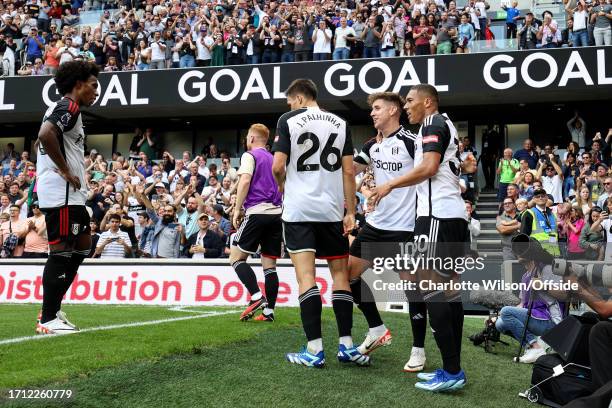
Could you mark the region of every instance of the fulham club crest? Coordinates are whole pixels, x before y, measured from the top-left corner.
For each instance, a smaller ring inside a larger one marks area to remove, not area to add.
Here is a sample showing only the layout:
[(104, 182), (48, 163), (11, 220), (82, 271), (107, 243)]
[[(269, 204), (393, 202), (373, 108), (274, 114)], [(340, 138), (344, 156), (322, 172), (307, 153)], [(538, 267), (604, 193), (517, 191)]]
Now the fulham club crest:
[(72, 234), (76, 236), (77, 234), (78, 236), (80, 224), (72, 224)]

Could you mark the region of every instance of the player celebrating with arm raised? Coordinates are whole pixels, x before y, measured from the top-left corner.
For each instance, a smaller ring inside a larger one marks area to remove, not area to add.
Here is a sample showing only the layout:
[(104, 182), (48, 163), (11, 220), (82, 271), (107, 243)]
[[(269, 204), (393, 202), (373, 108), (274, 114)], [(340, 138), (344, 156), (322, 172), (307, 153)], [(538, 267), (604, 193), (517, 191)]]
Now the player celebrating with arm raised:
[[(348, 234), (355, 226), (355, 188), (352, 141), (346, 121), (334, 114), (322, 110), (317, 106), (317, 86), (309, 79), (297, 79), (291, 83), (286, 92), (287, 101), (292, 110), (279, 118), (273, 149), (274, 153), (273, 172), (280, 189), (284, 191), (282, 220), (285, 245), (296, 271), (300, 294), (299, 298), (302, 321), (308, 344), (301, 352), (285, 355), (289, 362), (310, 367), (323, 367), (325, 362), (321, 331), (322, 304), (320, 291), (315, 282), (315, 257), (327, 259), (333, 281), (332, 303), (339, 331), (339, 350), (337, 356), (340, 362), (353, 362), (359, 365), (369, 365), (369, 356), (361, 354), (353, 344), (351, 335), (353, 299), (350, 290), (347, 265), (348, 251)], [(344, 203), (348, 212), (343, 217)], [(315, 206), (312, 201), (315, 196), (318, 200)]]
[[(247, 151), (241, 156), (241, 165), (238, 171), (239, 177), (233, 223), (237, 229), (230, 255), (230, 262), (236, 273), (251, 295), (251, 300), (247, 308), (241, 315), (240, 320), (245, 321), (251, 318), (258, 309), (263, 309), (263, 313), (254, 319), (262, 321), (275, 321), (273, 312), (278, 292), (279, 282), (276, 270), (276, 258), (281, 257), (281, 245), (282, 235), (281, 212), (282, 195), (272, 174), (273, 156), (265, 149), (269, 136), (269, 129), (262, 124), (254, 124), (249, 129), (246, 139)], [(254, 271), (246, 262), (248, 255), (256, 253), (260, 246), (265, 280), (265, 297), (261, 294)], [(239, 228), (238, 221), (243, 204), (247, 214)]]
[(65, 314), (60, 310), (62, 299), (72, 283), (82, 262), (89, 255), (91, 244), (89, 214), (86, 209), (87, 190), (84, 162), (84, 134), (80, 106), (92, 106), (98, 95), (97, 77), (100, 69), (94, 64), (81, 61), (73, 61), (62, 64), (54, 77), (58, 92), (64, 96), (46, 111), (38, 136), (37, 181), (38, 185), (40, 210), (44, 213), (47, 227), (50, 253), (43, 272), (43, 305), (40, 321), (35, 328), (38, 334), (66, 334), (78, 331), (75, 325), (68, 321)]
[[(422, 84), (412, 87), (407, 96), (405, 108), (411, 123), (421, 125), (415, 144), (415, 158), (414, 169), (377, 187), (373, 195), (376, 204), (395, 189), (415, 185), (417, 190), (417, 217), (415, 227), (415, 241), (419, 250), (424, 249), (425, 265), (438, 264), (434, 266), (417, 271), (418, 280), (436, 283), (447, 283), (457, 276), (452, 269), (447, 269), (448, 262), (435, 262), (439, 260), (464, 258), (469, 235), (467, 217), (460, 190), (459, 179), (461, 165), (458, 155), (458, 141), (457, 132), (451, 120), (438, 112), (438, 93), (432, 85)], [(416, 383), (416, 388), (436, 392), (457, 390), (464, 387), (466, 378), (460, 364), (461, 343), (464, 316), (460, 293), (453, 291), (434, 290), (423, 293), (435, 339), (442, 356), (443, 368), (433, 373), (419, 374), (418, 378), (425, 381)]]
[[(403, 243), (412, 242), (416, 211), (416, 193), (414, 185), (395, 189), (379, 203), (350, 247), (349, 267), (351, 282), (351, 288), (354, 300), (368, 321), (369, 330), (365, 340), (359, 347), (361, 354), (368, 354), (377, 348), (391, 343), (391, 333), (383, 323), (368, 285), (359, 278), (371, 265), (374, 255), (381, 256), (380, 251), (363, 249), (364, 244), (376, 242), (387, 244), (383, 252), (390, 250), (394, 253), (384, 254), (393, 258)], [(372, 165), (376, 185), (381, 185), (412, 170), (414, 166), (414, 141), (417, 136), (400, 126), (400, 117), (405, 101), (399, 94), (390, 92), (371, 94), (368, 98), (374, 126), (382, 137), (380, 143), (374, 138), (365, 143), (361, 152), (354, 158), (356, 173), (364, 171), (368, 165)], [(413, 346), (410, 359), (404, 368), (405, 371), (419, 371), (424, 368), (425, 360), (424, 342), (426, 333), (426, 306), (418, 290), (410, 290), (406, 292), (409, 302), (409, 310), (413, 335)]]

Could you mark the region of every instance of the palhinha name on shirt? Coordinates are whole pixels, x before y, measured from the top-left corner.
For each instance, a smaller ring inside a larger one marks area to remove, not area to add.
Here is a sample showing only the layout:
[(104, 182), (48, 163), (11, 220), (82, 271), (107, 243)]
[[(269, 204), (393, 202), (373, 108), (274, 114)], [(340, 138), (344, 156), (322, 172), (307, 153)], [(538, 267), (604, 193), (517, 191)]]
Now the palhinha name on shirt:
[(341, 123), (337, 117), (331, 114), (321, 113), (310, 113), (304, 115), (300, 117), (299, 121), (295, 122), (302, 128), (305, 127), (308, 122), (313, 121), (327, 121), (334, 125), (337, 129), (341, 127)]

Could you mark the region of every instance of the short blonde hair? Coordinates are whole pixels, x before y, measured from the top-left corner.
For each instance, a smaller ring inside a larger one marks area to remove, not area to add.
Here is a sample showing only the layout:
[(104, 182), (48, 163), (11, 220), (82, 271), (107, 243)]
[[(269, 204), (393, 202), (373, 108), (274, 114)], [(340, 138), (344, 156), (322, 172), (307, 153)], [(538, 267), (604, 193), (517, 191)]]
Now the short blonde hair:
[(263, 138), (268, 139), (269, 137), (269, 132), (270, 134), (268, 127), (260, 123), (256, 123), (256, 124), (251, 125), (248, 131), (249, 133), (252, 131), (256, 133), (262, 137)]

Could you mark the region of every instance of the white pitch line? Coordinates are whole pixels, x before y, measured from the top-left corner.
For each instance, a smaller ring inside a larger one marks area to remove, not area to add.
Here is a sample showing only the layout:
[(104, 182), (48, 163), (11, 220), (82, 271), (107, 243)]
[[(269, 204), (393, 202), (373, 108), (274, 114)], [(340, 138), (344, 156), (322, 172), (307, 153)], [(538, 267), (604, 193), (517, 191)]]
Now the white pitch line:
[[(103, 326), (88, 328), (84, 328), (73, 334), (89, 332), (109, 330), (122, 328), (135, 327), (154, 325), (172, 322), (203, 318), (235, 313), (238, 312), (233, 310), (231, 311), (216, 312), (214, 311), (201, 313), (197, 315), (173, 318), (155, 320)], [(54, 338), (66, 336), (66, 334), (62, 335), (38, 335), (15, 338), (3, 340), (0, 340), (0, 345), (21, 343), (23, 342)]]

